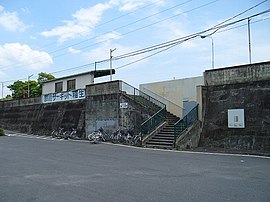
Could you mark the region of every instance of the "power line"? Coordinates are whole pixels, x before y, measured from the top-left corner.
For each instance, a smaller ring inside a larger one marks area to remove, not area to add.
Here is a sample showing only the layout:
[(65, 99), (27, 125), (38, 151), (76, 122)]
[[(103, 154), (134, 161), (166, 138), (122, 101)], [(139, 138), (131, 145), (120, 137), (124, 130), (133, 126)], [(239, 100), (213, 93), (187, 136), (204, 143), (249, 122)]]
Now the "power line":
[[(167, 20), (192, 11), (196, 10), (214, 3), (221, 0), (214, 0), (214, 1), (207, 3), (189, 10), (172, 16), (156, 22), (147, 25), (130, 31), (120, 35), (123, 35), (121, 36), (127, 35), (151, 26)], [(181, 6), (193, 0), (189, 0), (171, 7), (156, 13), (149, 16), (147, 16), (138, 20), (123, 26), (117, 28), (107, 32), (106, 32), (101, 35), (107, 34), (125, 27), (129, 26), (138, 22), (149, 18), (156, 15), (172, 9)], [(97, 38), (99, 36), (95, 36), (95, 37), (90, 38), (74, 44), (67, 46), (64, 47), (60, 49), (54, 50), (56, 51), (49, 52), (49, 54), (54, 53), (59, 51), (64, 50), (67, 48), (78, 45), (90, 40)], [(113, 37), (106, 40), (104, 40), (97, 42), (91, 44), (80, 48), (82, 50), (101, 43), (114, 39)], [(21, 67), (35, 64), (40, 62), (36, 62), (34, 63), (30, 63), (26, 65), (7, 65), (2, 67), (10, 67), (12, 66)], [(55, 56), (51, 57), (54, 58), (60, 57), (71, 53), (65, 53)], [(48, 60), (43, 60), (46, 61)]]
[(117, 60), (122, 59), (128, 57), (134, 56), (148, 52), (154, 50), (175, 44), (176, 44), (182, 40), (185, 40), (190, 38), (194, 36), (198, 36), (202, 34), (206, 33), (210, 31), (215, 30), (212, 34), (216, 32), (218, 30), (232, 25), (243, 21), (249, 19), (247, 18), (252, 18), (257, 16), (260, 15), (270, 12), (270, 9), (269, 9), (265, 11), (264, 11), (242, 19), (229, 23), (213, 27), (200, 32), (195, 33), (184, 37), (179, 38), (166, 42), (156, 45), (146, 48), (135, 51), (118, 56), (114, 57), (114, 60)]
[[(150, 55), (134, 61), (128, 63), (124, 65), (120, 66), (114, 69), (120, 69), (127, 66), (134, 64), (148, 58), (158, 54), (174, 47), (180, 44), (180, 42), (178, 43), (173, 44), (171, 45), (167, 45), (170, 47), (166, 47), (168, 48), (162, 50)], [(222, 32), (227, 31), (238, 28), (243, 26), (247, 26), (246, 25), (245, 23), (244, 25), (236, 26), (232, 28), (223, 30), (221, 31), (217, 31), (217, 33), (221, 33)], [(267, 18), (266, 18), (259, 20), (251, 22), (251, 24), (270, 19), (270, 17), (269, 17)], [(196, 36), (191, 38), (194, 39), (196, 37), (198, 36)]]
[(236, 15), (216, 25), (216, 27), (217, 27), (235, 18), (253, 9), (268, 1), (269, 0), (265, 0), (251, 7)]
[(118, 67), (114, 69), (120, 69), (122, 68), (130, 65), (141, 61), (145, 59), (149, 58), (160, 53), (170, 49), (184, 42), (192, 39), (196, 37), (197, 36), (192, 36), (194, 37), (191, 37), (182, 41), (169, 45), (164, 49), (161, 50), (145, 57), (139, 59), (134, 61)]
[[(121, 66), (116, 69), (119, 69), (129, 65), (133, 64), (142, 60), (150, 57), (169, 49), (186, 41), (193, 39), (198, 36), (204, 33), (208, 32), (212, 30), (218, 30), (232, 25), (241, 22), (250, 18), (250, 19), (261, 15), (270, 12), (270, 9), (269, 9), (262, 12), (243, 18), (236, 21), (221, 25), (213, 27), (203, 31), (183, 37), (179, 38), (166, 42), (161, 43), (153, 46), (128, 53), (118, 56), (117, 56), (112, 59), (117, 60), (123, 59), (129, 57), (130, 57), (148, 52), (164, 48), (164, 49), (145, 57), (140, 59)], [(55, 72), (53, 72), (50, 74), (63, 72), (73, 70), (90, 66), (95, 64), (107, 62), (110, 60), (108, 59), (105, 60), (101, 60), (94, 63), (90, 63), (83, 65), (78, 66)], [(262, 19), (261, 20), (253, 21), (255, 22), (253, 23), (261, 21), (266, 19)], [(2, 83), (11, 82), (9, 81), (5, 81)], [(10, 80), (13, 81), (15, 80)]]
[[(165, 18), (161, 20), (157, 21), (153, 23), (151, 23), (145, 26), (132, 30), (122, 34), (120, 35), (122, 36), (129, 35), (127, 34), (133, 33), (135, 32), (149, 27), (162, 22), (170, 19), (193, 11), (209, 5), (214, 3), (218, 1), (221, 1), (219, 0), (215, 0), (210, 2), (194, 8), (187, 11), (182, 12), (178, 14), (173, 15), (173, 16)], [(106, 40), (105, 40), (92, 44), (82, 47), (79, 49), (82, 50), (88, 48), (99, 43), (102, 43), (107, 41), (110, 40), (114, 39), (114, 37), (113, 37), (111, 38), (110, 38)], [(114, 29), (113, 31), (115, 31)], [(108, 33), (110, 33), (109, 31)]]
[[(170, 17), (164, 19), (139, 28), (134, 30), (132, 30), (121, 35), (126, 35), (137, 31), (148, 27), (153, 25), (178, 16), (192, 11), (219, 1), (220, 0), (216, 0), (202, 5), (198, 7), (192, 9), (179, 14), (174, 15)], [(138, 20), (123, 26), (117, 28), (113, 30), (112, 31), (115, 31), (122, 28), (138, 22), (156, 15), (160, 13), (164, 12), (177, 7), (181, 5), (185, 4), (193, 0), (189, 0), (189, 1), (184, 2), (176, 5), (159, 12)], [(216, 25), (216, 27), (237, 17), (251, 10), (268, 1), (269, 0), (265, 0), (261, 2), (252, 7), (220, 23)], [(65, 47), (54, 51), (49, 53), (59, 52), (58, 51), (66, 49), (66, 48), (74, 46), (82, 43), (97, 37), (92, 37), (94, 38), (87, 39), (75, 44), (71, 45)], [(104, 40), (104, 41), (97, 42), (93, 44), (83, 47), (80, 49), (84, 49), (97, 44), (107, 41), (108, 40)], [(58, 55), (53, 57), (53, 58), (60, 57), (71, 53), (65, 53)], [(104, 23), (102, 24), (106, 24), (117, 19), (121, 18), (121, 16), (118, 17)], [(27, 64), (30, 65), (37, 64), (41, 61), (38, 61), (33, 63)], [(14, 65), (18, 67), (24, 66), (28, 66), (26, 65)], [(15, 66), (13, 65), (7, 65), (6, 67)], [(124, 16), (134, 12), (130, 12), (130, 13), (123, 15)], [(110, 31), (103, 34), (110, 33), (111, 31)], [(144, 8), (149, 6), (144, 6), (146, 7), (141, 7)]]
[[(249, 18), (251, 18), (270, 12), (270, 9), (264, 11), (236, 21), (221, 25), (213, 27), (203, 31), (173, 40), (156, 45), (146, 48), (145, 48), (135, 51), (118, 56), (114, 57), (113, 60), (118, 60), (139, 55), (142, 54), (160, 49), (163, 49), (159, 51), (147, 56), (142, 58), (126, 64), (116, 68), (114, 69), (120, 69), (148, 58), (158, 54), (174, 47), (182, 43), (195, 38), (200, 35), (204, 33), (208, 32), (212, 30), (215, 30), (212, 34), (219, 30), (219, 29), (224, 28), (243, 21)], [(96, 62), (96, 63), (100, 63), (107, 62), (110, 60), (108, 59), (104, 59), (106, 60), (101, 60)]]
[[(127, 13), (114, 18), (103, 23), (96, 25), (95, 28), (98, 28), (104, 25), (117, 20), (127, 16), (133, 13), (136, 13), (137, 11), (142, 10), (155, 4), (157, 4), (157, 2), (153, 2), (153, 3), (146, 4), (145, 6), (139, 7), (130, 12)], [(66, 47), (50, 52), (49, 53), (49, 54), (55, 52), (59, 50), (59, 51), (75, 45), (77, 44), (77, 43), (73, 43), (75, 44), (72, 44)], [(42, 51), (42, 49), (41, 48), (44, 48), (52, 45), (56, 43), (52, 43), (43, 46), (38, 50)], [(79, 41), (78, 44), (82, 43), (91, 39), (94, 39), (92, 38), (84, 40), (80, 42)], [(82, 34), (88, 32), (86, 31), (81, 31), (83, 32), (79, 32), (78, 34)], [(71, 40), (73, 40), (72, 38)]]

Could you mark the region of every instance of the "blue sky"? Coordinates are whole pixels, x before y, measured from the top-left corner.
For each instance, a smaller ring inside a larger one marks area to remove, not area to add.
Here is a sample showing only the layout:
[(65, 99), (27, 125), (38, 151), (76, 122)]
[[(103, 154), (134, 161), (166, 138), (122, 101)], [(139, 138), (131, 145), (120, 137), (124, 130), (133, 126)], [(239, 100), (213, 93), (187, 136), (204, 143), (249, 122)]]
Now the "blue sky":
[[(270, 1), (258, 0), (106, 0), (102, 1), (72, 0), (67, 1), (61, 0), (37, 0), (33, 1), (25, 0), (0, 0), (0, 83), (4, 81), (4, 95), (9, 93), (6, 86), (17, 80), (26, 80), (28, 76), (33, 74), (32, 79), (36, 79), (39, 72), (52, 73), (55, 77), (59, 77), (94, 70), (93, 62), (109, 59), (110, 49), (117, 48), (113, 53), (114, 57), (200, 32), (208, 29), (262, 2), (262, 4), (227, 22), (233, 22), (261, 12), (270, 9)], [(201, 76), (206, 69), (211, 69), (211, 37), (202, 39), (198, 36), (153, 56), (143, 59), (156, 51), (149, 52), (120, 60), (113, 61), (113, 67), (117, 69), (113, 78), (122, 80), (136, 87), (140, 84), (182, 78)], [(249, 63), (247, 20), (245, 20), (230, 26), (220, 29), (211, 36), (214, 43), (214, 66), (218, 68)], [(251, 36), (251, 56), (252, 62), (270, 61), (270, 12), (251, 18), (250, 24)], [(109, 69), (109, 62), (97, 63), (96, 69)], [(95, 80), (96, 82), (109, 81), (110, 76)], [(203, 33), (203, 35), (210, 34), (215, 30)], [(141, 60), (130, 65), (124, 66), (137, 60)]]

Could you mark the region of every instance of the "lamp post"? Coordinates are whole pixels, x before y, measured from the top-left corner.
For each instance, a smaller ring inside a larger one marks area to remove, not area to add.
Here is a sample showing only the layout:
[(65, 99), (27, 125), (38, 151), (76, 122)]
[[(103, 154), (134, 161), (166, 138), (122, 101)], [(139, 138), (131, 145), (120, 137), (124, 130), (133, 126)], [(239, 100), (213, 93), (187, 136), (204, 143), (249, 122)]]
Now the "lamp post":
[(251, 65), (251, 41), (250, 28), (250, 20), (252, 19), (248, 18), (248, 36), (249, 50), (249, 61)]
[(29, 76), (28, 77), (28, 99), (30, 96), (30, 84), (29, 83), (30, 79), (33, 75), (33, 74)]
[(112, 58), (113, 56), (112, 55), (113, 51), (117, 50), (116, 49), (115, 47), (114, 49), (110, 49), (110, 81), (112, 81)]
[(212, 69), (214, 69), (214, 41), (212, 37), (208, 35), (203, 35), (205, 36), (200, 36), (202, 39), (207, 38), (207, 37), (211, 39), (212, 43), (211, 41), (212, 53)]
[(5, 82), (0, 83), (2, 84), (2, 98), (1, 96), (2, 100), (4, 98), (3, 95), (4, 83)]

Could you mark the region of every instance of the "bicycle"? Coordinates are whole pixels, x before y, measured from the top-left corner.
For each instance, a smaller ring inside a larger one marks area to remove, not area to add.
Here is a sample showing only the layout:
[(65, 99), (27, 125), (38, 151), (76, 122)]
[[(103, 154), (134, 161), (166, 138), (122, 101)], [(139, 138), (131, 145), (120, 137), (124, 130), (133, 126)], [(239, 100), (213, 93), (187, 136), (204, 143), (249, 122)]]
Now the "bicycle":
[(59, 128), (58, 130), (53, 130), (51, 134), (52, 137), (55, 138), (60, 139), (65, 137), (65, 135), (64, 128), (60, 127)]
[(77, 129), (76, 129), (72, 127), (71, 129), (72, 130), (68, 132), (67, 137), (70, 139), (77, 140), (81, 139), (78, 135)]
[(93, 132), (88, 135), (88, 140), (89, 138), (90, 143), (94, 144), (101, 143), (99, 142), (104, 141), (105, 143), (106, 139), (104, 137), (104, 131), (102, 127), (101, 126), (98, 130)]

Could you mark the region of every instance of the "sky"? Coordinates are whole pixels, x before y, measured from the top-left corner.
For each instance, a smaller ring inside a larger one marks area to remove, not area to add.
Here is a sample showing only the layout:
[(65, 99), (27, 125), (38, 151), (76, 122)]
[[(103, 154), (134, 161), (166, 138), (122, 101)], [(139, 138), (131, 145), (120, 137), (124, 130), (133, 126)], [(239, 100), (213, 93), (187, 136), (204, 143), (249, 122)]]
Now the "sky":
[[(101, 1), (85, 0), (0, 0), (0, 83), (3, 95), (11, 94), (7, 86), (18, 80), (36, 80), (39, 72), (52, 73), (57, 78), (89, 71), (106, 69), (110, 69), (110, 49), (112, 56), (112, 67), (117, 70), (112, 80), (122, 80), (137, 88), (141, 84), (192, 77), (202, 76), (204, 71), (212, 68), (212, 64), (214, 60), (214, 68), (219, 68), (244, 64), (253, 63), (270, 61), (270, 0), (107, 0)], [(110, 76), (95, 79), (96, 83), (110, 80)], [(250, 39), (248, 35), (248, 16), (250, 20)], [(172, 40), (179, 41), (173, 46), (169, 45)], [(254, 15), (268, 10), (265, 14)], [(249, 40), (251, 49), (249, 55)], [(133, 52), (142, 54), (127, 54)], [(163, 48), (158, 45), (165, 44)]]

